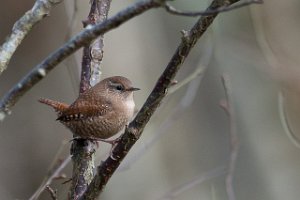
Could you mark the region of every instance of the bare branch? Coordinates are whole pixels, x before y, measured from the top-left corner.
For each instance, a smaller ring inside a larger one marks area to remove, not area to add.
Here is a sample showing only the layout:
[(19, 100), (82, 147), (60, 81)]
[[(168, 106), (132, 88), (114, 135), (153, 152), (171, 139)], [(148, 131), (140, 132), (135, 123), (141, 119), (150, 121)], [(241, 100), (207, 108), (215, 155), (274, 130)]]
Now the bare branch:
[[(81, 81), (80, 86), (80, 92), (83, 92), (91, 86), (93, 86), (100, 81), (101, 69), (101, 63), (103, 58), (104, 38), (102, 34), (95, 40), (90, 44), (84, 47), (82, 61)], [(98, 24), (106, 20), (110, 6), (111, 0), (92, 0), (91, 3), (91, 9), (88, 18), (84, 23), (84, 27), (93, 25)]]
[(12, 31), (12, 32), (8, 37), (4, 44), (0, 47), (0, 76), (2, 73), (7, 67), (11, 58), (16, 50), (23, 40), (31, 30), (33, 26), (37, 24), (39, 22), (44, 18), (49, 15), (50, 11), (54, 5), (55, 5), (62, 2), (62, 0), (36, 0), (35, 4), (34, 5), (31, 10), (27, 11), (14, 25)]
[[(218, 13), (207, 16), (202, 16), (191, 29), (190, 31), (186, 31), (186, 33), (173, 56), (167, 66), (165, 70), (157, 82), (154, 88), (141, 109), (133, 121), (126, 127), (125, 132), (121, 137), (119, 142), (112, 151), (112, 155), (103, 162), (97, 169), (97, 173), (89, 186), (82, 199), (89, 200), (96, 199), (100, 194), (106, 184), (121, 162), (141, 135), (146, 125), (166, 94), (169, 87), (178, 71), (188, 55), (190, 51), (209, 26), (213, 21)], [(216, 9), (223, 6), (227, 6), (238, 1), (239, 0), (225, 0), (227, 1), (214, 0), (211, 4), (208, 9)]]
[[(70, 190), (70, 199), (79, 199), (86, 190), (94, 175), (94, 170), (95, 166), (94, 162), (95, 158), (96, 146), (92, 141), (82, 139), (80, 142), (78, 140), (72, 143), (72, 149), (73, 169), (72, 178), (72, 182)], [(80, 88), (80, 93), (84, 92), (99, 81), (101, 72), (100, 67), (103, 56), (104, 41), (104, 37), (105, 36), (101, 35), (90, 44), (86, 45), (83, 50), (82, 65)], [(107, 18), (110, 6), (111, 0), (92, 0), (90, 12), (86, 21), (84, 21), (84, 27), (90, 26), (104, 22)]]
[[(285, 64), (280, 61), (277, 56), (272, 49), (267, 39), (267, 37), (265, 33), (264, 26), (260, 19), (261, 19), (261, 17), (254, 9), (250, 9), (256, 38), (258, 44), (262, 52), (262, 53), (270, 67), (274, 69), (280, 69), (278, 68), (286, 69)], [(283, 94), (283, 90), (278, 91), (278, 110), (281, 123), (286, 134), (291, 143), (298, 148), (300, 148), (300, 140), (295, 134), (289, 122), (289, 119), (286, 110), (285, 106), (285, 102)]]
[(200, 184), (206, 181), (222, 175), (225, 174), (226, 171), (224, 166), (222, 166), (209, 171), (194, 178), (176, 187), (170, 191), (165, 194), (160, 198), (157, 200), (170, 200), (174, 199), (179, 195)]
[(175, 8), (168, 3), (166, 1), (165, 5), (165, 8), (169, 13), (177, 15), (192, 17), (199, 16), (205, 16), (217, 13), (226, 12), (236, 9), (253, 4), (262, 4), (263, 2), (263, 0), (247, 0), (244, 2), (240, 3), (236, 5), (228, 6), (223, 6), (219, 8), (212, 10), (207, 10), (198, 12), (184, 11), (179, 10)]
[(53, 68), (70, 55), (83, 46), (87, 45), (100, 35), (101, 35), (119, 26), (125, 22), (142, 13), (152, 8), (160, 7), (162, 3), (158, 0), (144, 0), (136, 3), (121, 11), (114, 16), (110, 18), (99, 24), (93, 26), (89, 26), (71, 39), (61, 47), (57, 50), (51, 54), (43, 61), (33, 69), (7, 93), (2, 99), (0, 103), (0, 121), (4, 119), (7, 114), (10, 114), (10, 110), (21, 97), (37, 83), (49, 73)]
[(292, 144), (298, 148), (300, 148), (300, 141), (298, 137), (295, 134), (289, 122), (289, 120), (287, 112), (285, 106), (285, 102), (284, 97), (282, 93), (282, 91), (281, 91), (279, 92), (278, 93), (278, 108), (280, 120), (283, 127), (284, 131), (291, 142)]
[(70, 193), (70, 199), (79, 199), (86, 190), (87, 186), (91, 181), (94, 175), (94, 171), (95, 167), (94, 165), (95, 157), (96, 145), (91, 141), (83, 139), (74, 139), (72, 145), (71, 151), (73, 164), (73, 168), (71, 184)]
[[(46, 186), (51, 184), (52, 180), (56, 179), (61, 176), (61, 172), (64, 167), (69, 163), (71, 159), (70, 158), (66, 158), (67, 160), (65, 164), (65, 160), (63, 161), (62, 162), (60, 158), (63, 150), (68, 143), (67, 141), (63, 141), (58, 150), (56, 154), (53, 159), (52, 163), (50, 165), (46, 176), (39, 187), (35, 192), (29, 199), (29, 200), (33, 200), (37, 199), (44, 190)], [(60, 169), (58, 172), (57, 169)], [(63, 165), (62, 167), (60, 166)]]
[(52, 199), (53, 200), (58, 200), (57, 194), (57, 190), (55, 190), (48, 185), (47, 185), (45, 189), (47, 189), (45, 190), (49, 192)]
[(207, 65), (204, 66), (200, 65), (197, 69), (183, 80), (176, 84), (170, 87), (169, 92), (168, 90), (168, 95), (169, 95), (176, 92), (177, 91), (181, 88), (188, 84), (189, 83), (199, 76), (201, 76), (201, 78), (202, 78), (205, 71), (207, 67)]
[[(40, 186), (37, 190), (29, 199), (30, 200), (36, 200), (45, 189), (46, 187), (50, 185), (55, 178), (59, 177), (61, 172), (71, 160), (71, 156), (69, 156), (63, 160), (60, 164), (60, 165), (55, 168), (55, 169), (47, 178)], [(52, 171), (51, 169), (50, 171)]]
[(236, 124), (236, 119), (233, 105), (232, 96), (232, 90), (229, 77), (227, 75), (223, 75), (222, 77), (222, 81), (225, 92), (226, 98), (226, 100), (220, 103), (221, 106), (229, 117), (230, 127), (230, 155), (228, 171), (226, 178), (226, 187), (228, 198), (230, 200), (236, 200), (235, 195), (233, 187), (233, 179), (236, 163), (237, 157), (238, 155), (239, 143), (237, 135)]

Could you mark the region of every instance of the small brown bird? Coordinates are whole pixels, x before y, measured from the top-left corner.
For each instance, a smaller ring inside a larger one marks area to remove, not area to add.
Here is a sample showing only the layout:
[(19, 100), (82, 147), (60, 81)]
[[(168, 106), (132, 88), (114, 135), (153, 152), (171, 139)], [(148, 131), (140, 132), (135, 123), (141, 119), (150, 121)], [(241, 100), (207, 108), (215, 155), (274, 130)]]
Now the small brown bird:
[(129, 79), (119, 76), (113, 76), (105, 79), (83, 93), (70, 105), (63, 103), (47, 99), (40, 99), (39, 101), (52, 107), (53, 107), (58, 114), (57, 120), (59, 121), (72, 131), (74, 134), (87, 139), (106, 139), (118, 133), (129, 121), (133, 117), (135, 104), (133, 97), (133, 92), (140, 89), (134, 87)]

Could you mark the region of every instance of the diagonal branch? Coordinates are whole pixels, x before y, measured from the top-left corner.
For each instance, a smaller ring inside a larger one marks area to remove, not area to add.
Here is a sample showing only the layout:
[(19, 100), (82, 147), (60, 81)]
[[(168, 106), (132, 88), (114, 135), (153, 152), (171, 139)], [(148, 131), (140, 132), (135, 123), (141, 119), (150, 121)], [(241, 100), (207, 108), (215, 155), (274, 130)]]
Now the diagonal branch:
[(87, 45), (100, 35), (101, 35), (119, 26), (125, 22), (146, 11), (152, 8), (160, 7), (162, 5), (161, 0), (144, 0), (136, 3), (121, 11), (114, 16), (110, 18), (99, 24), (93, 26), (89, 26), (71, 39), (61, 47), (51, 54), (43, 61), (33, 69), (9, 91), (2, 99), (0, 103), (0, 121), (4, 119), (10, 112), (11, 107), (29, 90), (43, 78), (56, 66), (66, 58), (80, 48)]
[(220, 166), (202, 174), (195, 177), (175, 187), (166, 193), (161, 197), (157, 200), (173, 200), (177, 197), (183, 193), (188, 191), (190, 189), (203, 183), (204, 182), (225, 174), (226, 170), (226, 167), (224, 166)]
[(14, 25), (12, 29), (12, 33), (10, 34), (5, 42), (0, 48), (0, 76), (2, 73), (7, 67), (11, 58), (16, 50), (23, 40), (31, 30), (33, 26), (37, 24), (39, 22), (44, 18), (49, 15), (50, 11), (54, 5), (62, 2), (62, 0), (36, 0), (35, 4), (34, 5), (31, 10), (27, 11)]
[[(201, 17), (191, 29), (191, 30), (185, 32), (181, 42), (166, 68), (157, 82), (154, 88), (141, 109), (133, 121), (126, 127), (125, 132), (122, 136), (119, 142), (112, 151), (112, 156), (108, 157), (97, 169), (97, 173), (93, 179), (82, 199), (89, 200), (96, 199), (100, 194), (110, 178), (120, 164), (131, 148), (140, 137), (146, 125), (166, 94), (169, 87), (178, 71), (188, 55), (190, 51), (194, 46), (198, 40), (204, 33), (213, 21), (217, 15), (217, 13), (210, 15)], [(238, 1), (239, 0), (214, 0), (207, 10), (216, 9), (222, 6), (228, 6)]]
[(48, 185), (46, 187), (46, 191), (48, 191), (52, 200), (58, 200), (57, 194), (57, 190), (56, 190), (52, 188)]
[(30, 200), (34, 200), (38, 199), (38, 198), (43, 191), (45, 190), (48, 185), (50, 185), (55, 178), (58, 177), (61, 172), (67, 165), (71, 160), (71, 156), (69, 156), (63, 160), (59, 165), (54, 167), (55, 168), (51, 170), (51, 172), (46, 178), (36, 191), (29, 199)]

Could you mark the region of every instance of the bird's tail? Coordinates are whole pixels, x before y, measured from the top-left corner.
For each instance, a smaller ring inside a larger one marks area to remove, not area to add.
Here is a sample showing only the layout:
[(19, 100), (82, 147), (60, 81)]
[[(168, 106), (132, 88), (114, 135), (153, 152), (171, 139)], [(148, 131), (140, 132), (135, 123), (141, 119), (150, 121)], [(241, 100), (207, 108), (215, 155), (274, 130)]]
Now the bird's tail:
[(54, 111), (61, 112), (62, 112), (66, 110), (69, 106), (68, 104), (63, 103), (56, 101), (44, 98), (41, 98), (40, 97), (39, 102), (50, 106), (56, 110)]

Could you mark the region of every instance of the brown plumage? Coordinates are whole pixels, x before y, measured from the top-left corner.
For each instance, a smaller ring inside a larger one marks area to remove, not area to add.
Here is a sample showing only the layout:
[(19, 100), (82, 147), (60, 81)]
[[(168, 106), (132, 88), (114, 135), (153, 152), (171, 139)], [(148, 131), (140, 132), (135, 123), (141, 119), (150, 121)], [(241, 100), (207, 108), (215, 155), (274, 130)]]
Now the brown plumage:
[(83, 93), (70, 105), (47, 99), (41, 98), (39, 101), (54, 108), (58, 115), (57, 121), (59, 121), (67, 127), (75, 134), (83, 138), (106, 139), (116, 134), (127, 124), (134, 114), (134, 107), (133, 92), (139, 89), (133, 87), (131, 81), (124, 77), (118, 76), (114, 76), (103, 80)]

